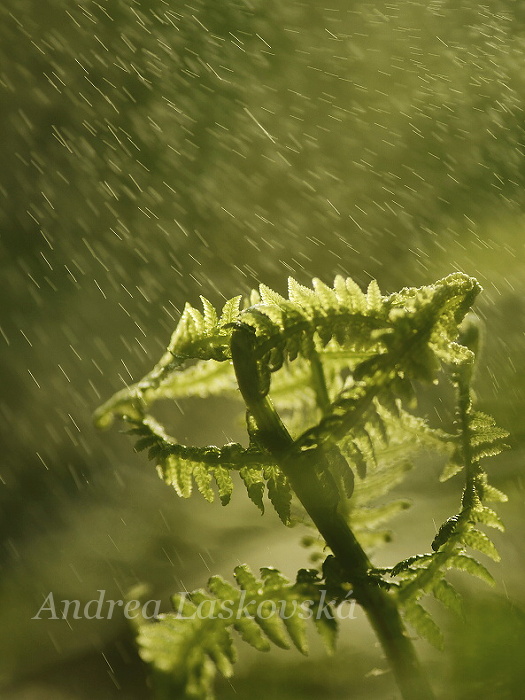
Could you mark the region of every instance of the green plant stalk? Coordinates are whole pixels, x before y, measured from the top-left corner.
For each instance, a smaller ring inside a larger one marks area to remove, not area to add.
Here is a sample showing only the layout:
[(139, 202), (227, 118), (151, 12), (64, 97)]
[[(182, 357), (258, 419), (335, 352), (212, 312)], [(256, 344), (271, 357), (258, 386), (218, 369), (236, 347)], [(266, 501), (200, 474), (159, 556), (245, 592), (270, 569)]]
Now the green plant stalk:
[(380, 586), (373, 574), (373, 566), (338, 508), (330, 487), (319, 478), (318, 473), (330, 474), (326, 451), (321, 448), (302, 450), (297, 447), (268, 397), (261, 393), (259, 386), (259, 372), (257, 360), (254, 353), (254, 335), (248, 328), (238, 325), (233, 332), (231, 342), (232, 359), (240, 391), (249, 412), (257, 424), (259, 440), (272, 455), (289, 481), (290, 485), (335, 556), (347, 580), (353, 587), (353, 593), (358, 603), (363, 607), (387, 657), (404, 700), (431, 700), (434, 696), (417, 658), (413, 644), (406, 631), (396, 602), (392, 595)]

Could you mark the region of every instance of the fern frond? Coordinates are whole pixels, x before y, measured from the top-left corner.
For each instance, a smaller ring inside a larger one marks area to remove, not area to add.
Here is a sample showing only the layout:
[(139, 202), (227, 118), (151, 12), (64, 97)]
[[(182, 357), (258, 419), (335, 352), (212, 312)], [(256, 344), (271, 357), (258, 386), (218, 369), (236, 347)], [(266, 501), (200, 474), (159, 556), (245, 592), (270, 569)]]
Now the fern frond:
[(454, 275), (431, 287), (420, 289), (410, 295), (410, 304), (400, 305), (400, 295), (394, 295), (387, 299), (379, 314), (380, 319), (384, 319), (384, 312), (389, 311), (380, 334), (378, 329), (369, 335), (380, 342), (375, 354), (356, 366), (353, 373), (353, 383), (344, 387), (335, 399), (319, 424), (305, 432), (301, 439), (302, 444), (311, 445), (340, 440), (362, 422), (363, 416), (369, 412), (374, 401), (390, 388), (398, 378), (432, 381), (439, 367), (439, 362), (458, 333), (457, 324), (468, 307), (467, 300), (476, 295), (480, 288), (472, 279), (462, 275)]
[(225, 505), (229, 502), (233, 489), (233, 482), (229, 471), (240, 471), (241, 476), (247, 487), (250, 498), (263, 511), (262, 497), (265, 484), (267, 484), (268, 494), (280, 517), (288, 525), (290, 521), (290, 489), (283, 474), (274, 464), (268, 454), (257, 450), (252, 444), (247, 450), (237, 443), (230, 443), (221, 447), (212, 446), (204, 447), (190, 447), (177, 443), (167, 436), (162, 426), (149, 416), (128, 431), (139, 438), (134, 449), (138, 451), (148, 449), (149, 457), (155, 461), (159, 475), (167, 484), (173, 486), (178, 495), (184, 498), (191, 497), (194, 483), (206, 500), (213, 502), (215, 494), (211, 484), (215, 482), (221, 503)]
[(428, 612), (421, 604), (414, 600), (410, 600), (404, 609), (405, 618), (418, 634), (438, 649), (442, 650), (444, 645), (444, 640), (441, 631)]
[(238, 393), (232, 363), (212, 360), (205, 361), (200, 360), (185, 368), (169, 373), (159, 386), (155, 389), (150, 389), (147, 394), (148, 405), (159, 399), (174, 399), (194, 397), (204, 397), (221, 395), (225, 396), (238, 397)]
[(159, 616), (157, 621), (140, 624), (138, 630), (138, 641), (141, 657), (165, 677), (165, 682), (181, 690), (186, 697), (202, 700), (210, 700), (214, 697), (213, 681), (217, 672), (226, 677), (230, 677), (237, 657), (232, 631), (236, 631), (244, 641), (259, 650), (268, 651), (272, 644), (288, 650), (291, 644), (303, 654), (308, 654), (306, 619), (312, 619), (328, 649), (333, 650), (337, 629), (335, 616), (326, 597), (326, 591), (315, 572), (299, 572), (296, 582), (292, 583), (276, 569), (262, 568), (258, 579), (245, 564), (235, 569), (237, 588), (219, 576), (213, 576), (208, 583), (208, 591), (198, 590), (188, 594), (173, 596), (173, 605), (175, 612)]
[(288, 481), (281, 470), (275, 466), (268, 466), (263, 471), (264, 476), (267, 481), (268, 489), (268, 496), (281, 520), (285, 525), (289, 525), (291, 520), (290, 515), (290, 508), (292, 495)]
[(471, 548), (484, 554), (496, 562), (500, 561), (500, 556), (494, 544), (486, 534), (472, 526), (470, 526), (465, 533), (463, 537), (463, 542)]
[(263, 498), (265, 487), (265, 482), (262, 468), (244, 466), (240, 470), (240, 475), (246, 487), (249, 498), (260, 510), (263, 514), (265, 509), (264, 507)]
[(473, 521), (503, 532), (505, 529), (504, 525), (501, 519), (495, 511), (488, 507), (479, 503), (476, 504), (471, 513)]
[(459, 553), (460, 554), (455, 554), (447, 560), (447, 564), (448, 568), (454, 568), (471, 574), (479, 578), (492, 586), (496, 584), (493, 577), (484, 565), (483, 565), (473, 557), (465, 554)]
[(378, 284), (376, 280), (372, 280), (367, 288), (366, 303), (368, 311), (374, 313), (380, 312), (382, 305), (383, 300)]
[[(498, 515), (485, 503), (506, 500), (505, 495), (489, 483), (481, 461), (504, 450), (506, 434), (489, 416), (473, 409), (470, 386), (478, 334), (472, 323), (463, 321), (481, 287), (474, 279), (458, 272), (431, 285), (383, 295), (374, 279), (364, 293), (353, 280), (337, 276), (332, 287), (315, 278), (310, 289), (289, 278), (287, 298), (261, 284), (243, 305), (239, 296), (227, 301), (220, 313), (202, 296), (202, 310), (186, 305), (165, 353), (145, 378), (116, 394), (95, 413), (98, 426), (107, 427), (116, 416), (125, 419), (137, 439), (136, 450), (147, 450), (161, 477), (185, 498), (196, 488), (210, 502), (218, 495), (224, 505), (230, 500), (233, 487), (232, 472), (238, 471), (250, 499), (263, 513), (267, 497), (284, 523), (290, 524), (292, 489), (332, 551), (322, 568), (328, 585), (329, 559), (334, 581), (365, 591), (360, 600), (373, 620), (379, 611), (391, 610), (399, 645), (409, 644), (398, 615), (399, 607), (410, 625), (437, 647), (443, 645), (440, 631), (421, 602), (428, 593), (455, 612), (460, 611), (460, 598), (445, 577), (450, 568), (466, 572), (492, 583), (492, 575), (470, 552), (498, 560), (497, 550), (481, 526), (504, 529)], [(209, 580), (208, 590), (174, 598), (176, 612), (140, 629), (142, 656), (190, 698), (213, 698), (212, 681), (217, 671), (229, 677), (235, 658), (232, 628), (257, 649), (294, 644), (302, 653), (306, 651), (304, 620), (296, 614), (308, 600), (316, 610), (325, 604), (319, 576), (304, 571), (293, 585), (275, 570), (263, 569), (259, 580), (245, 567), (237, 567), (238, 589), (217, 576)], [(389, 532), (378, 528), (409, 505), (404, 498), (385, 503), (384, 496), (403, 480), (411, 467), (410, 457), (429, 447), (446, 452), (448, 459), (441, 481), (461, 472), (465, 481), (460, 509), (440, 527), (428, 553), (410, 557), (390, 568), (374, 569), (366, 551), (389, 539)], [(176, 443), (148, 413), (158, 399), (237, 394), (239, 390), (246, 406), (248, 449), (235, 442), (221, 447), (193, 447)], [(442, 369), (453, 381), (458, 399), (454, 432), (451, 436), (413, 415), (416, 383), (437, 383)], [(199, 616), (197, 611), (229, 602), (243, 605), (247, 595), (258, 605), (256, 614)], [(335, 625), (325, 617), (315, 621), (325, 641), (333, 642)], [(272, 604), (282, 601), (284, 614), (274, 616)], [(430, 694), (420, 677), (421, 696)]]
[(473, 409), (470, 390), (470, 379), (472, 372), (472, 357), (466, 354), (462, 364), (456, 364), (453, 379), (458, 397), (457, 418), (458, 434), (451, 439), (454, 445), (453, 462), (445, 471), (444, 477), (463, 470), (465, 474), (465, 484), (460, 512), (446, 520), (440, 528), (432, 544), (433, 553), (424, 556), (422, 567), (414, 568), (410, 559), (398, 564), (391, 572), (393, 576), (403, 572), (401, 585), (396, 592), (405, 611), (426, 593), (431, 592), (445, 604), (454, 609), (460, 608), (458, 598), (444, 577), (447, 569), (457, 569), (478, 577), (490, 585), (494, 585), (494, 579), (486, 567), (474, 557), (466, 553), (467, 548), (477, 551), (497, 562), (500, 558), (495, 546), (488, 536), (475, 526), (482, 523), (503, 530), (501, 521), (494, 511), (483, 504), (484, 499), (506, 500), (503, 493), (488, 484), (487, 476), (481, 465), (482, 458), (500, 451), (504, 446), (502, 442), (507, 436), (506, 432), (496, 426), (492, 418)]
[(187, 303), (184, 309), (179, 322), (170, 340), (167, 350), (173, 357), (185, 359), (200, 359), (207, 360), (214, 359), (220, 361), (228, 358), (229, 339), (231, 332), (229, 326), (239, 313), (241, 296), (237, 296), (227, 302), (223, 308), (220, 319), (218, 320), (216, 311), (209, 301), (202, 296), (203, 314)]
[(452, 611), (459, 615), (462, 615), (462, 599), (460, 595), (452, 585), (446, 579), (442, 578), (437, 580), (432, 588), (432, 592), (435, 598)]

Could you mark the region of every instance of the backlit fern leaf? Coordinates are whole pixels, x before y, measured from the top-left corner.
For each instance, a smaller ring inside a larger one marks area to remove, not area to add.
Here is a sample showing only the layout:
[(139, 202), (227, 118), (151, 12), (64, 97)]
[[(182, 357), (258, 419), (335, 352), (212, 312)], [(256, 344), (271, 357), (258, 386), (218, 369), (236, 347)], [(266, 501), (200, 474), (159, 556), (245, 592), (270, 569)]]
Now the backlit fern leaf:
[(421, 604), (414, 600), (410, 600), (405, 606), (405, 618), (420, 636), (424, 638), (434, 646), (439, 649), (443, 649), (444, 640), (441, 631), (428, 612)]
[(239, 295), (226, 303), (219, 322), (215, 308), (202, 296), (203, 314), (189, 304), (186, 304), (179, 322), (170, 340), (167, 351), (174, 357), (184, 359), (208, 359), (223, 360), (227, 358), (228, 339), (231, 332), (228, 328), (229, 323), (238, 316), (241, 298)]
[(506, 495), (489, 485), (480, 461), (485, 456), (498, 453), (504, 446), (501, 441), (507, 436), (506, 431), (499, 429), (491, 417), (473, 410), (470, 392), (470, 381), (473, 357), (466, 355), (463, 364), (456, 365), (453, 379), (458, 397), (457, 421), (458, 433), (452, 438), (455, 444), (454, 461), (458, 469), (465, 469), (465, 484), (460, 512), (443, 523), (432, 543), (433, 553), (424, 556), (422, 566), (414, 567), (411, 560), (403, 561), (391, 570), (392, 577), (401, 575), (402, 581), (398, 591), (399, 598), (406, 611), (410, 611), (414, 603), (428, 592), (433, 592), (436, 597), (450, 607), (459, 607), (456, 593), (444, 578), (447, 569), (455, 569), (469, 573), (480, 578), (490, 585), (494, 585), (493, 577), (483, 564), (466, 552), (467, 547), (499, 562), (499, 555), (494, 544), (486, 534), (477, 528), (477, 524), (483, 524), (503, 530), (502, 522), (493, 511), (483, 504), (484, 499), (506, 500)]
[(136, 451), (148, 450), (150, 458), (156, 461), (158, 474), (167, 484), (172, 486), (180, 497), (187, 498), (192, 495), (194, 483), (206, 500), (213, 503), (215, 496), (211, 481), (215, 481), (221, 503), (225, 506), (229, 503), (233, 489), (233, 482), (230, 474), (232, 470), (239, 471), (250, 498), (260, 510), (264, 512), (263, 496), (266, 486), (269, 499), (283, 523), (290, 524), (291, 491), (285, 476), (266, 453), (258, 451), (252, 444), (247, 450), (237, 443), (230, 443), (221, 447), (212, 446), (204, 447), (189, 447), (173, 441), (166, 435), (162, 426), (149, 416), (142, 423), (138, 423), (128, 432), (139, 437), (135, 447)]
[[(200, 360), (180, 371), (170, 373), (158, 388), (158, 397), (164, 399), (171, 399), (186, 398), (194, 396), (203, 398), (210, 396), (222, 395), (234, 397), (238, 396), (238, 392), (232, 365), (228, 362), (220, 362), (213, 360)], [(151, 402), (156, 398), (154, 390), (150, 390), (148, 398)]]
[(366, 301), (367, 305), (367, 310), (370, 312), (380, 312), (382, 305), (382, 298), (380, 290), (376, 280), (372, 280), (369, 285), (367, 289)]
[(296, 583), (292, 583), (276, 569), (263, 568), (258, 579), (245, 564), (234, 569), (238, 588), (219, 576), (213, 576), (208, 583), (208, 591), (198, 590), (189, 594), (173, 596), (173, 605), (175, 612), (160, 616), (156, 621), (140, 624), (137, 631), (139, 648), (142, 658), (153, 666), (165, 689), (182, 693), (184, 697), (206, 700), (214, 698), (213, 681), (217, 672), (226, 677), (231, 677), (236, 655), (232, 631), (236, 631), (244, 641), (259, 650), (269, 650), (271, 644), (287, 649), (292, 645), (303, 654), (307, 654), (306, 618), (311, 617), (328, 649), (333, 650), (337, 628), (334, 615), (326, 598), (326, 591), (315, 572), (299, 572)]
[(265, 488), (265, 482), (262, 468), (244, 466), (240, 470), (240, 475), (246, 487), (248, 495), (254, 504), (260, 509), (261, 513), (264, 513), (265, 508), (264, 507), (263, 497)]
[(445, 579), (442, 578), (436, 581), (432, 588), (432, 593), (436, 599), (440, 601), (445, 606), (457, 614), (462, 615), (462, 600), (460, 595), (452, 585)]
[(270, 466), (268, 455), (257, 451), (252, 447), (245, 449), (238, 443), (230, 443), (220, 448), (215, 446), (200, 447), (189, 447), (173, 441), (166, 434), (162, 426), (149, 416), (128, 431), (139, 438), (134, 449), (138, 451), (148, 449), (149, 457), (156, 461), (158, 473), (166, 483), (174, 487), (179, 496), (187, 498), (192, 494), (194, 481), (200, 493), (211, 503), (216, 497), (210, 483), (215, 481), (221, 503), (225, 505), (229, 502), (233, 489), (233, 484), (230, 473), (231, 470), (241, 470), (244, 474), (253, 472), (262, 474), (262, 466)]
[(284, 524), (290, 524), (290, 515), (291, 493), (290, 487), (286, 478), (280, 469), (275, 466), (269, 466), (264, 469), (264, 476), (267, 481), (268, 487), (268, 495), (277, 513)]

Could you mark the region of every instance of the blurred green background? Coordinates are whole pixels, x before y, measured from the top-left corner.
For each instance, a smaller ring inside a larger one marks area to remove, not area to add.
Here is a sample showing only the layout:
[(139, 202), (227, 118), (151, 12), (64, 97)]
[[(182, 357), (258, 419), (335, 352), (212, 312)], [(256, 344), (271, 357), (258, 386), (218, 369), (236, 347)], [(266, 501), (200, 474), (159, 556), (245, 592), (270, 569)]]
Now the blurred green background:
[[(203, 585), (211, 572), (229, 576), (236, 563), (279, 566), (290, 576), (307, 563), (297, 530), (283, 531), (273, 516), (261, 519), (240, 489), (226, 512), (198, 498), (181, 502), (119, 432), (98, 434), (91, 425), (91, 411), (114, 391), (145, 373), (160, 354), (186, 300), (196, 304), (199, 293), (218, 303), (262, 281), (283, 293), (288, 274), (307, 284), (314, 275), (328, 282), (339, 272), (365, 285), (375, 276), (383, 291), (430, 282), (457, 269), (477, 276), (485, 290), (476, 308), (488, 328), (477, 388), (480, 406), (511, 432), (512, 450), (491, 462), (491, 481), (509, 493), (510, 501), (499, 509), (509, 530), (497, 539), (503, 563), (490, 566), (498, 585), (493, 591), (463, 582), (469, 603), (465, 623), (444, 617), (450, 653), (441, 656), (420, 645), (443, 698), (523, 698), (525, 683), (523, 453), (525, 277), (525, 5), (517, 1), (383, 1), (168, 0), (3, 0), (0, 9), (1, 388), (0, 549), (0, 695), (10, 700), (148, 699), (145, 672), (136, 655), (125, 620), (32, 621), (49, 590), (59, 599), (91, 600), (102, 589), (115, 599), (136, 582), (148, 583), (153, 598)], [(291, 652), (260, 658), (243, 649), (236, 678), (219, 684), (221, 698), (395, 698), (393, 683), (367, 625), (360, 619), (343, 626), (340, 652), (329, 660), (317, 646), (311, 662)], [(397, 539), (380, 556), (387, 563), (428, 548), (438, 522), (456, 511), (455, 485), (438, 485), (439, 464), (422, 464), (408, 488), (417, 505), (397, 522)], [(240, 436), (232, 405), (192, 401), (171, 411), (170, 433), (195, 444), (222, 443)]]

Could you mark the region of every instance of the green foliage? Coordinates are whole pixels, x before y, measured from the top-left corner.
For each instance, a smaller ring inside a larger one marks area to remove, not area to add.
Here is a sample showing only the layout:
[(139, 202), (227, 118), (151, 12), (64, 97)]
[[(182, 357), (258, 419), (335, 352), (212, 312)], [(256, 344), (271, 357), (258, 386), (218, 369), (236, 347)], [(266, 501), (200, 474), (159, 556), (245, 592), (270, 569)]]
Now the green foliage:
[(213, 681), (217, 671), (226, 677), (232, 676), (236, 653), (232, 631), (236, 631), (244, 641), (260, 651), (269, 651), (272, 644), (284, 649), (289, 649), (291, 644), (303, 654), (309, 653), (305, 622), (311, 618), (329, 651), (334, 649), (337, 628), (334, 613), (317, 573), (302, 569), (293, 584), (274, 568), (262, 568), (260, 580), (244, 565), (235, 568), (237, 588), (219, 576), (213, 576), (208, 582), (207, 590), (197, 590), (187, 594), (178, 594), (173, 597), (174, 613), (163, 615), (156, 621), (139, 625), (138, 642), (142, 658), (152, 665), (164, 688), (182, 688), (188, 698), (213, 698)]
[[(495, 546), (488, 536), (477, 527), (482, 524), (503, 530), (502, 523), (494, 512), (483, 503), (489, 501), (506, 501), (506, 496), (488, 483), (487, 476), (481, 465), (482, 458), (499, 454), (504, 447), (503, 441), (507, 436), (507, 432), (496, 427), (492, 418), (473, 409), (470, 386), (474, 355), (468, 351), (458, 360), (453, 361), (452, 379), (457, 395), (456, 425), (457, 431), (449, 439), (453, 446), (454, 473), (464, 470), (465, 480), (460, 512), (446, 520), (439, 529), (431, 545), (433, 552), (416, 561), (406, 560), (392, 570), (392, 575), (402, 580), (397, 594), (408, 620), (416, 630), (437, 646), (442, 646), (442, 640), (432, 627), (418, 627), (418, 617), (414, 617), (414, 610), (421, 607), (417, 601), (426, 593), (431, 593), (446, 606), (456, 610), (460, 608), (460, 597), (444, 577), (447, 570), (455, 569), (469, 573), (483, 580), (490, 585), (494, 585), (493, 577), (483, 564), (467, 553), (468, 549), (478, 552), (497, 562), (500, 558)], [(447, 473), (448, 478), (454, 474)]]
[[(232, 472), (238, 472), (250, 499), (264, 513), (266, 495), (284, 524), (292, 524), (291, 512), (298, 512), (300, 521), (312, 522), (321, 534), (308, 540), (332, 551), (321, 574), (291, 584), (278, 572), (264, 568), (260, 582), (245, 568), (235, 570), (240, 588), (259, 602), (320, 600), (321, 591), (355, 589), (355, 597), (372, 619), (387, 605), (394, 636), (402, 629), (398, 609), (416, 632), (438, 647), (444, 645), (441, 632), (420, 600), (428, 593), (457, 613), (462, 608), (459, 595), (445, 577), (449, 569), (461, 570), (493, 584), (492, 574), (469, 551), (479, 552), (497, 562), (497, 549), (480, 526), (503, 527), (496, 513), (485, 503), (505, 500), (505, 495), (489, 484), (481, 461), (500, 452), (506, 435), (489, 416), (473, 409), (471, 387), (477, 335), (471, 321), (463, 321), (480, 289), (476, 280), (458, 273), (428, 286), (383, 296), (374, 280), (365, 293), (351, 280), (337, 276), (332, 288), (315, 279), (311, 290), (290, 279), (287, 299), (261, 284), (243, 307), (240, 296), (226, 302), (220, 314), (202, 297), (202, 312), (187, 304), (165, 353), (152, 371), (136, 384), (120, 391), (97, 411), (96, 423), (105, 428), (116, 416), (126, 420), (137, 439), (136, 450), (147, 450), (161, 477), (182, 497), (190, 497), (194, 487), (210, 502), (217, 492), (223, 506), (230, 501), (233, 488)], [(186, 690), (187, 697), (212, 698), (211, 683), (217, 669), (228, 677), (235, 657), (230, 628), (259, 649), (267, 649), (268, 639), (280, 646), (288, 646), (288, 636), (301, 652), (307, 651), (302, 624), (293, 614), (289, 619), (200, 619), (193, 614), (201, 606), (239, 599), (240, 592), (216, 576), (209, 581), (209, 592), (197, 591), (173, 602), (185, 615), (171, 614), (140, 628), (139, 641), (143, 658)], [(424, 449), (440, 450), (448, 458), (442, 481), (463, 472), (464, 484), (461, 509), (441, 526), (427, 554), (416, 555), (385, 569), (376, 569), (368, 558), (376, 547), (392, 538), (383, 525), (410, 505), (405, 499), (385, 500), (386, 495), (405, 478), (412, 465), (411, 456)], [(247, 408), (247, 448), (238, 443), (200, 448), (178, 444), (150, 414), (151, 406), (159, 399), (234, 393), (239, 390)], [(434, 384), (449, 378), (456, 392), (456, 420), (451, 435), (415, 414), (415, 383)], [(412, 697), (411, 683), (398, 678), (406, 697)], [(381, 640), (388, 655), (388, 635)], [(395, 668), (400, 659), (389, 657)]]

